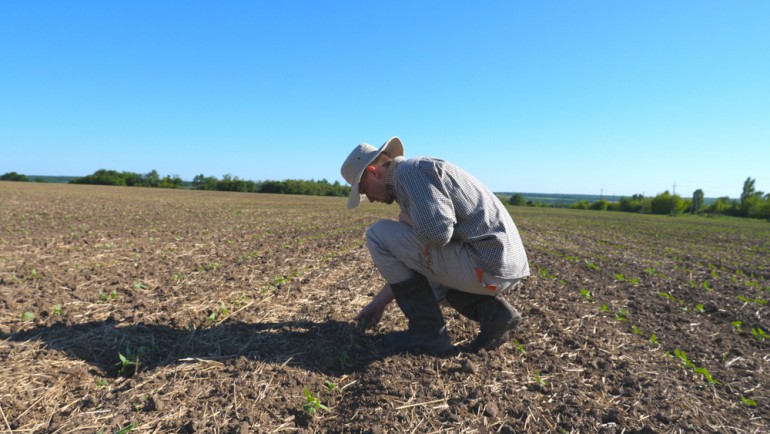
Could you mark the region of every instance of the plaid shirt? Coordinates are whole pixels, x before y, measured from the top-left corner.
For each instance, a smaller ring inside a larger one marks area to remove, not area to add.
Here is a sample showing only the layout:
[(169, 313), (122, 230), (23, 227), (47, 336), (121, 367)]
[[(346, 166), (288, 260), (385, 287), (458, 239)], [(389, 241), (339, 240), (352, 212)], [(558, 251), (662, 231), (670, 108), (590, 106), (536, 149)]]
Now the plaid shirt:
[(499, 199), (485, 186), (473, 176), (449, 162), (432, 158), (410, 158), (397, 157), (391, 163), (386, 179), (386, 184), (403, 211), (411, 216), (417, 236), (428, 247), (442, 247), (454, 239), (467, 245), (479, 268), (498, 277), (509, 278), (521, 278), (530, 275), (527, 257), (518, 231), (509, 213)]

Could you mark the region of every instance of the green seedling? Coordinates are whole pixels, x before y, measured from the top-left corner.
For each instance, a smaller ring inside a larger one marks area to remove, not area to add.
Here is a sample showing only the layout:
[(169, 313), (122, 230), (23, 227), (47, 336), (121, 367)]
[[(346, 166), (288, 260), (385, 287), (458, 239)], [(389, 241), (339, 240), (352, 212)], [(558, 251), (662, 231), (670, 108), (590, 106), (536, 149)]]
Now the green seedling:
[(642, 331), (635, 325), (632, 325), (632, 329), (633, 333), (639, 336), (645, 337)]
[(757, 407), (757, 405), (756, 401), (753, 400), (745, 397), (746, 396), (741, 395), (741, 403), (748, 406), (753, 407)]
[(100, 379), (95, 381), (95, 385), (100, 389), (103, 388), (109, 384), (108, 381), (107, 381), (103, 379)]
[(310, 414), (313, 415), (319, 410), (330, 411), (329, 408), (321, 403), (320, 398), (313, 396), (309, 390), (306, 387), (304, 390), (304, 394), (306, 398), (306, 402), (303, 406), (303, 409)]
[(148, 288), (147, 284), (141, 281), (136, 281), (131, 285), (131, 289), (134, 290), (143, 290)]
[(769, 336), (762, 328), (758, 327), (759, 328), (753, 328), (752, 330), (752, 334), (756, 339), (761, 340), (766, 340), (770, 338), (770, 334)]
[(652, 333), (650, 337), (650, 342), (654, 345), (659, 345), (658, 338), (657, 340), (657, 335), (654, 333)]
[(536, 383), (542, 386), (544, 386), (547, 384), (543, 377), (541, 376), (540, 372), (536, 370), (535, 373), (535, 379)]
[(683, 361), (686, 366), (692, 369), (695, 373), (700, 374), (711, 384), (720, 384), (718, 380), (713, 379), (709, 372), (706, 368), (699, 367), (689, 360), (685, 352), (677, 348), (674, 353), (676, 357)]
[(601, 311), (604, 312), (609, 312), (610, 310), (610, 308), (605, 304), (603, 304), (600, 308)]
[(132, 359), (129, 352), (127, 350), (128, 357), (124, 356), (122, 353), (118, 352), (119, 362), (115, 363), (119, 368), (118, 373), (121, 375), (127, 375), (132, 366), (135, 372), (140, 365), (139, 358), (138, 356)]
[(513, 339), (513, 344), (514, 346), (519, 352), (524, 353), (526, 353), (522, 344), (517, 341), (519, 340)]
[(38, 272), (35, 268), (31, 269), (30, 275), (32, 279), (37, 279), (40, 277)]
[(599, 268), (596, 264), (589, 260), (584, 260), (584, 262), (587, 267), (588, 268), (592, 270), (599, 270)]
[(589, 301), (594, 301), (594, 297), (592, 295), (587, 289), (583, 288), (580, 291), (580, 295), (584, 298)]
[(622, 321), (624, 322), (628, 321), (628, 311), (622, 308), (620, 308), (615, 312), (615, 316), (618, 321)]
[(330, 380), (325, 383), (329, 392), (333, 392), (336, 388), (336, 385)]
[(696, 306), (696, 310), (701, 313), (705, 313), (705, 309), (703, 304), (699, 304)]
[(62, 314), (62, 305), (60, 304), (56, 304), (53, 309), (52, 311), (52, 315), (57, 316), (63, 315)]
[(109, 295), (104, 293), (102, 290), (99, 290), (98, 296), (100, 300), (107, 301), (112, 301), (117, 299), (121, 297), (120, 296), (116, 290), (112, 290)]
[(742, 331), (742, 321), (738, 320), (731, 322), (731, 325), (735, 328), (737, 332), (741, 333)]
[(35, 314), (29, 311), (24, 311), (21, 316), (22, 321), (28, 322), (32, 321), (36, 318)]

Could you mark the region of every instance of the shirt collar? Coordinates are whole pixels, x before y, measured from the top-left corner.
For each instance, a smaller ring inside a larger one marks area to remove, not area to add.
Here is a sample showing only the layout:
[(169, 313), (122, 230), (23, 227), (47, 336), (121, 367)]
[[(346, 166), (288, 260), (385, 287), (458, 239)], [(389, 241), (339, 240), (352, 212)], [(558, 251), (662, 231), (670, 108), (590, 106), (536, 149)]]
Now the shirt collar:
[(393, 159), (389, 165), (388, 170), (385, 181), (386, 185), (386, 188), (390, 194), (395, 196), (394, 194), (393, 185), (395, 180), (395, 176), (396, 170), (399, 164), (406, 159), (402, 156), (398, 156)]

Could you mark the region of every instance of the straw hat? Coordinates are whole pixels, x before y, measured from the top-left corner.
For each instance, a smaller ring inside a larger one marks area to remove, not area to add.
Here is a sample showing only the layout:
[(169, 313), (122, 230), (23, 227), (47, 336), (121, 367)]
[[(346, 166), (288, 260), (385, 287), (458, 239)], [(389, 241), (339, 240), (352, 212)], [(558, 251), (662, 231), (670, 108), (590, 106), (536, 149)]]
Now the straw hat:
[(378, 149), (371, 145), (366, 143), (359, 144), (350, 154), (345, 161), (341, 168), (341, 173), (343, 177), (352, 187), (349, 199), (347, 205), (348, 209), (353, 208), (359, 205), (361, 198), (359, 191), (359, 184), (364, 171), (381, 153), (385, 153), (393, 158), (404, 155), (404, 149), (401, 140), (397, 137), (392, 137)]

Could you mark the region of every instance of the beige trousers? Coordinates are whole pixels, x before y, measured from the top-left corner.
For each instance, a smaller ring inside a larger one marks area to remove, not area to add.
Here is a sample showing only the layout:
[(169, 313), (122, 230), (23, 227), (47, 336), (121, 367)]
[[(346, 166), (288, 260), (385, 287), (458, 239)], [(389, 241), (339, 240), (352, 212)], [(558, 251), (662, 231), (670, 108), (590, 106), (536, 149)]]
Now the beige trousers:
[(458, 241), (453, 241), (442, 247), (427, 247), (417, 237), (412, 227), (402, 222), (390, 220), (381, 220), (369, 227), (366, 232), (367, 245), (373, 260), (384, 279), (389, 283), (397, 283), (405, 281), (415, 272), (423, 275), (429, 280), (439, 301), (444, 300), (446, 290), (453, 289), (464, 292), (491, 296), (509, 291), (518, 285), (521, 279), (507, 279), (495, 276), (477, 267), (468, 250), (468, 246)]

